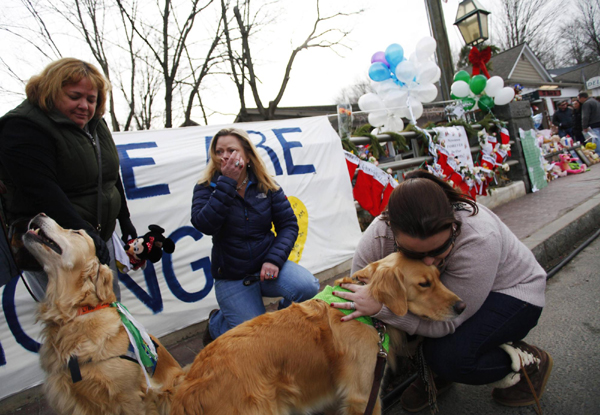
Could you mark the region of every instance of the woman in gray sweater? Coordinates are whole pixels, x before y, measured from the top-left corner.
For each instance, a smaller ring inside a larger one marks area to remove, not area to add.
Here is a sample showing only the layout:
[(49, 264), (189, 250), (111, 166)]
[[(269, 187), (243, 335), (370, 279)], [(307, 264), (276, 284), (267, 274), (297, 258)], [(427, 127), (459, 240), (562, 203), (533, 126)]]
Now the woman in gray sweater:
[[(371, 297), (365, 287), (351, 284), (342, 285), (353, 293), (334, 293), (354, 303), (335, 303), (334, 307), (347, 308), (354, 304), (355, 311), (342, 319), (347, 320), (364, 315), (370, 315), (411, 335), (424, 336), (421, 353), (433, 373), (430, 380), (435, 382), (438, 396), (454, 382), (476, 385), (494, 384), (493, 398), (500, 403), (511, 406), (532, 405), (542, 394), (552, 367), (552, 360), (548, 353), (522, 340), (537, 323), (545, 302), (546, 274), (530, 251), (496, 215), (428, 172), (418, 170), (407, 174), (406, 179), (392, 193), (386, 211), (374, 220), (361, 239), (353, 260), (352, 273), (396, 251), (439, 268), (442, 282), (467, 304), (465, 311), (456, 319), (444, 322), (425, 320), (410, 313), (404, 316), (396, 316), (386, 307)], [(424, 382), (420, 377), (402, 394), (402, 405), (407, 411), (416, 412), (428, 406), (429, 396)], [(526, 377), (531, 380), (533, 387), (529, 386)]]

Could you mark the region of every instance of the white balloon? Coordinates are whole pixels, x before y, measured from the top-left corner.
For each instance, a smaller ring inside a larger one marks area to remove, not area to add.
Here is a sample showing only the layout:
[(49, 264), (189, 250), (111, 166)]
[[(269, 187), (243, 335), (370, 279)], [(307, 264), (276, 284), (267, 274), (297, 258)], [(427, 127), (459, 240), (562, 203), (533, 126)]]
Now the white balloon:
[(398, 85), (391, 79), (387, 79), (387, 80), (379, 82), (373, 81), (371, 83), (374, 91), (379, 94), (381, 95), (390, 90), (398, 88)]
[(470, 89), (469, 84), (468, 84), (464, 81), (455, 81), (451, 86), (451, 93), (454, 95), (459, 98), (467, 97), (469, 95)]
[(369, 113), (368, 118), (369, 124), (375, 127), (377, 127), (381, 126), (387, 121), (388, 115), (387, 111), (376, 111)]
[(431, 102), (435, 100), (438, 94), (438, 88), (432, 83), (420, 85), (415, 88), (411, 91), (411, 96), (413, 96), (423, 103)]
[(492, 76), (494, 77), (489, 78), (487, 82), (485, 90), (484, 90), (487, 95), (491, 97), (495, 97), (500, 90), (504, 87), (504, 83), (503, 79), (499, 76)]
[(424, 62), (431, 58), (435, 51), (437, 46), (436, 41), (432, 36), (426, 36), (417, 42), (416, 51), (417, 57), (420, 62)]
[(411, 99), (409, 104), (410, 108), (411, 116), (411, 122), (413, 116), (415, 121), (416, 120), (422, 116), (424, 109), (422, 104), (419, 100), (415, 99)]
[(385, 108), (383, 102), (377, 94), (373, 93), (368, 93), (361, 96), (358, 101), (359, 108), (363, 111), (370, 111), (377, 110)]
[(381, 130), (383, 131), (400, 132), (404, 130), (404, 123), (402, 119), (402, 118), (393, 115), (388, 117), (384, 125)]
[(396, 75), (397, 79), (405, 83), (411, 82), (416, 77), (417, 73), (417, 69), (415, 64), (409, 60), (403, 61), (398, 64), (396, 68)]
[(505, 105), (509, 103), (514, 99), (515, 93), (513, 88), (509, 87), (504, 87), (498, 92), (494, 98), (494, 101), (495, 105)]
[(387, 93), (383, 99), (384, 104), (386, 108), (390, 109), (399, 107), (406, 106), (406, 102), (408, 95), (408, 90), (397, 89), (396, 90), (392, 90)]
[(427, 84), (436, 82), (439, 80), (439, 76), (441, 72), (438, 66), (433, 62), (429, 61), (424, 63), (418, 70), (417, 79), (416, 77), (416, 82), (420, 84)]

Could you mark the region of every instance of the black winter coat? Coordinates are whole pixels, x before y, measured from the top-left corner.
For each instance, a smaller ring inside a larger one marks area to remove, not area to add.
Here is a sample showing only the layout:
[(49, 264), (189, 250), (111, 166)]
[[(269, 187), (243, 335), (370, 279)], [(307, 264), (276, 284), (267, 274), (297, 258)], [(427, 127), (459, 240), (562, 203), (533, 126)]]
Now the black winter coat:
[[(194, 187), (191, 221), (195, 228), (206, 235), (212, 235), (213, 246), (211, 257), (211, 272), (214, 279), (240, 280), (249, 274), (260, 272), (263, 263), (268, 262), (281, 268), (287, 260), (297, 238), (299, 228), (296, 217), (282, 189), (273, 192), (263, 193), (259, 191), (256, 178), (249, 169), (249, 181), (243, 198), (237, 193), (237, 181), (217, 173), (213, 178), (209, 186), (198, 184)], [(272, 223), (275, 227), (276, 237), (271, 230)]]

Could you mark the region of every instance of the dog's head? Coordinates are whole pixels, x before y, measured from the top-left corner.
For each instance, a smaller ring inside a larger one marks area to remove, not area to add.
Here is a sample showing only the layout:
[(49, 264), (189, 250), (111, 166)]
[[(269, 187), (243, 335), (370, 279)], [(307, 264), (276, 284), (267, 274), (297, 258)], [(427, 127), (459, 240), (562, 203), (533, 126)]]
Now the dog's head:
[(116, 301), (112, 286), (113, 276), (109, 266), (101, 265), (96, 255), (94, 242), (84, 230), (73, 230), (63, 229), (53, 220), (44, 214), (39, 214), (30, 221), (28, 231), (23, 237), (23, 242), (25, 246), (39, 262), (48, 276), (48, 285), (46, 295), (47, 302), (52, 302), (63, 308), (76, 307), (82, 305), (95, 305), (101, 302), (112, 302)]
[(439, 278), (439, 270), (433, 265), (428, 266), (421, 261), (408, 259), (397, 252), (367, 266), (354, 274), (353, 278), (368, 284), (372, 296), (380, 302), (384, 304), (396, 315), (404, 315), (408, 311), (420, 317), (440, 321), (449, 320), (458, 316), (467, 307), (461, 299), (442, 284)]

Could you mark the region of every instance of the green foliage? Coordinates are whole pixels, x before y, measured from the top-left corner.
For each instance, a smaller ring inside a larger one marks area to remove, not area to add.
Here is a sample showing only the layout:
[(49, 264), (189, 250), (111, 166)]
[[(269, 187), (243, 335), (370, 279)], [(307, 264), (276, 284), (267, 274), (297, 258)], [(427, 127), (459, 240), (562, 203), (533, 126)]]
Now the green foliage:
[(361, 126), (357, 127), (353, 135), (360, 137), (366, 137), (370, 138), (370, 142), (369, 147), (370, 153), (378, 160), (385, 152), (385, 151), (374, 134), (371, 133), (374, 127), (367, 123)]
[(343, 149), (349, 152), (354, 154), (358, 154), (358, 150), (356, 146), (349, 138), (350, 137), (343, 137), (345, 138), (341, 138)]
[(408, 145), (407, 145), (405, 137), (397, 133), (393, 132), (382, 132), (382, 134), (386, 134), (390, 136), (393, 140), (394, 146), (396, 150), (400, 152), (404, 151), (408, 151), (409, 149)]

